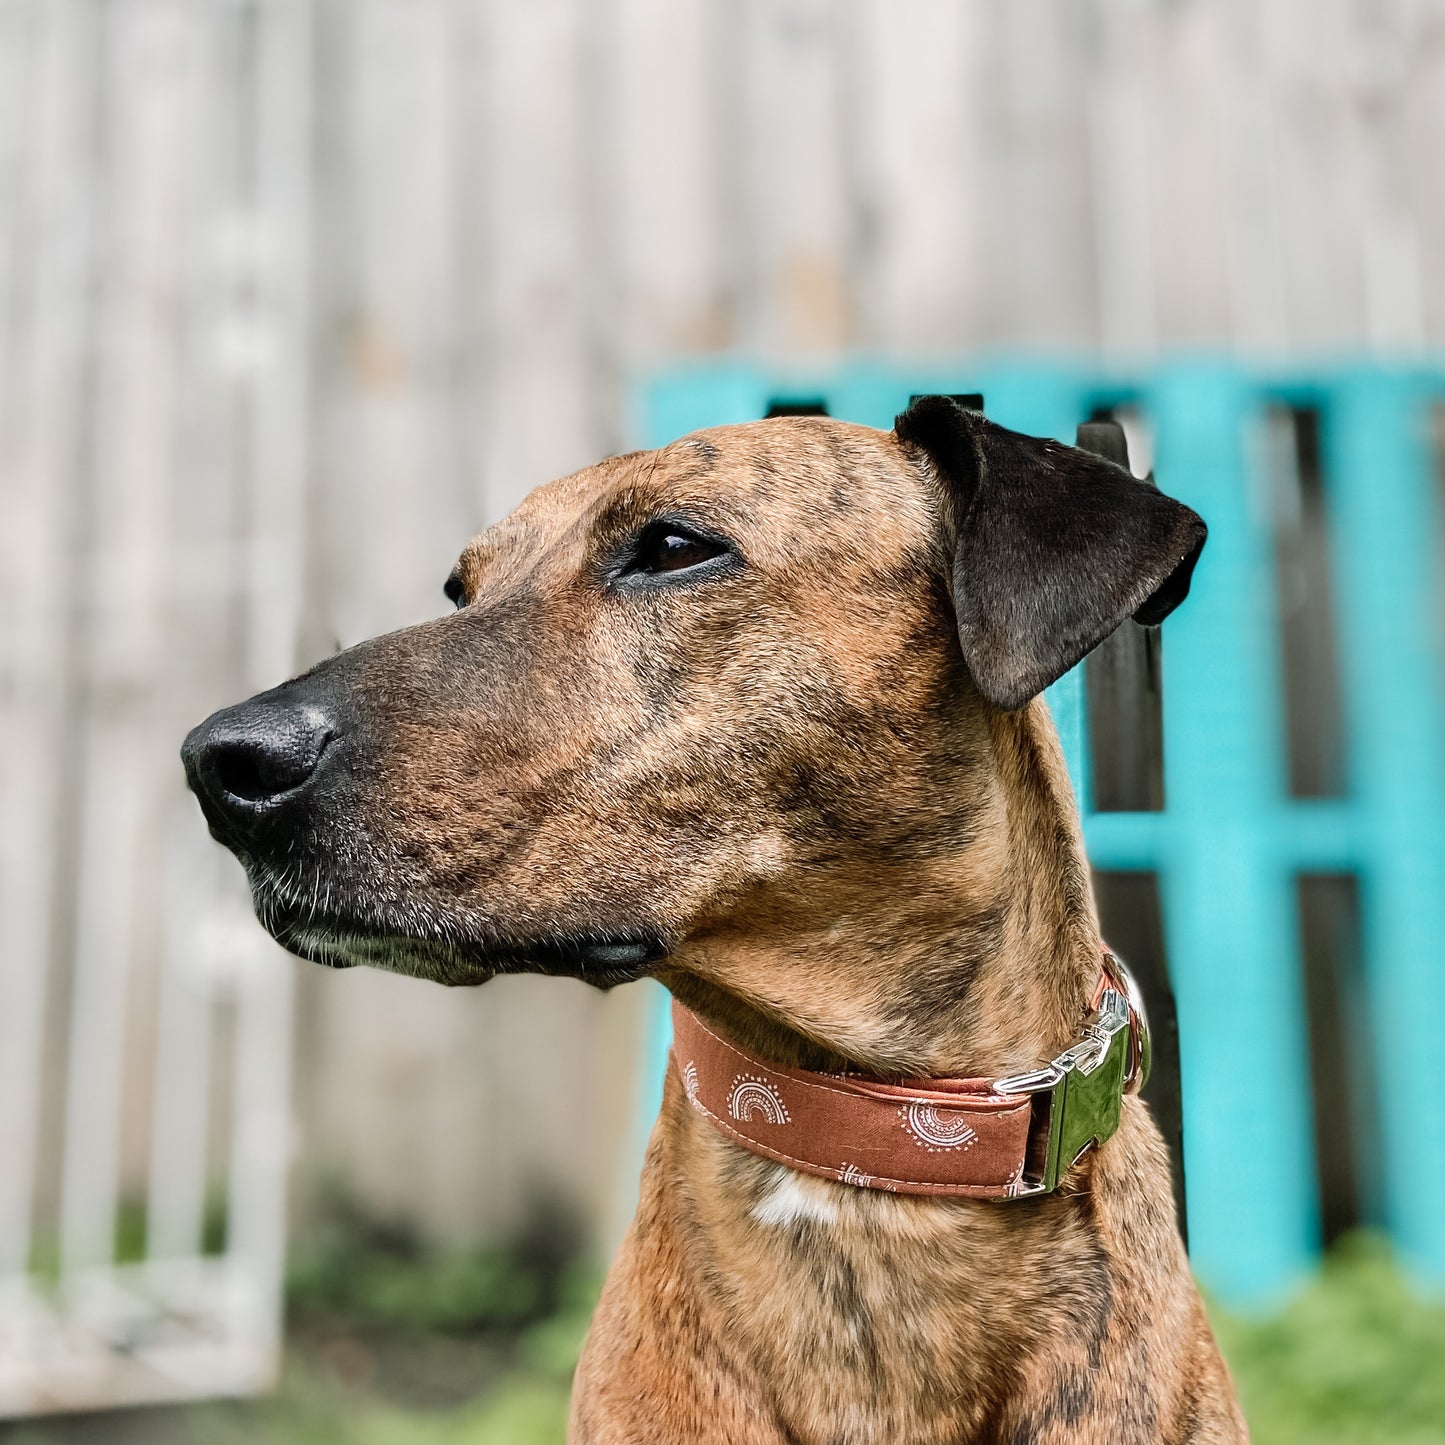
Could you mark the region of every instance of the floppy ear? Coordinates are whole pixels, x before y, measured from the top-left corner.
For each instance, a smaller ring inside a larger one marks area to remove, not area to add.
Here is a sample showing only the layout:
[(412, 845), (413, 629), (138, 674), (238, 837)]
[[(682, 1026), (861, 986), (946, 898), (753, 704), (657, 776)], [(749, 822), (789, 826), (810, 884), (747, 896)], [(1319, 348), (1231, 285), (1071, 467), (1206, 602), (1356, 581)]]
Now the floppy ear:
[(1185, 598), (1207, 531), (1198, 514), (1112, 463), (1077, 449), (1005, 430), (941, 395), (916, 399), (894, 422), (899, 440), (926, 453), (951, 501), (954, 525), (953, 590), (962, 653), (981, 692), (1000, 708), (1016, 709), (1043, 690), (1130, 617), (1150, 626), (1159, 623)]

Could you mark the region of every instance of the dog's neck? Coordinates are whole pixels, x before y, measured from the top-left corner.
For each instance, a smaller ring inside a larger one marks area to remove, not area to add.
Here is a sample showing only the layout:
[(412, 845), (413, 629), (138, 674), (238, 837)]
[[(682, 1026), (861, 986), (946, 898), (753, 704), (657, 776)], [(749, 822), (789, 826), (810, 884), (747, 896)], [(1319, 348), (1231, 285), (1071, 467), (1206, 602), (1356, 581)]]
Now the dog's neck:
[[(1167, 1162), (1136, 1101), (1129, 1100), (1120, 1132), (1053, 1195), (1025, 1204), (911, 1198), (810, 1177), (747, 1151), (696, 1113), (672, 1070), (644, 1178), (634, 1249), (659, 1251), (648, 1267), (664, 1279), (679, 1272), (718, 1353), (738, 1378), (759, 1377), (764, 1398), (777, 1401), (778, 1440), (849, 1440), (868, 1445), (907, 1439), (944, 1445), (961, 1439), (1054, 1438), (1039, 1422), (1111, 1417), (1110, 1384), (1096, 1388), (1097, 1360), (1120, 1294), (1187, 1325), (1180, 1350), (1203, 1328), (1170, 1210)], [(780, 1063), (822, 1069), (841, 1060), (877, 1072), (997, 1076), (1047, 1060), (1072, 1038), (1098, 969), (1098, 933), (1073, 806), (1056, 738), (1042, 707), (994, 718), (995, 802), (1003, 811), (998, 852), (965, 846), (954, 862), (956, 917), (904, 958), (900, 986), (875, 1047), (826, 1047), (797, 1028), (708, 984), (681, 982), (682, 1000), (751, 1048)], [(932, 889), (923, 911), (901, 875), (871, 897), (876, 915), (830, 935), (830, 949), (877, 947), (877, 968), (899, 968), (895, 939), (913, 939), (942, 914), (943, 895)], [(1142, 1375), (1118, 1386), (1151, 1407), (1155, 1381)], [(1010, 890), (1001, 917), (988, 901), (999, 878)], [(904, 1006), (921, 979), (926, 986), (916, 1010)]]
[[(810, 926), (769, 935), (766, 905), (750, 913), (745, 933), (719, 929), (707, 939), (706, 970), (667, 969), (660, 976), (681, 1001), (745, 1047), (781, 1064), (812, 1069), (853, 1068), (889, 1077), (999, 1076), (1027, 1069), (1057, 1054), (1072, 1039), (1097, 976), (1100, 940), (1072, 794), (1055, 731), (1042, 703), (1014, 713), (987, 716), (989, 746), (937, 783), (945, 795), (968, 800), (979, 825), (956, 847), (925, 839), (898, 862), (872, 862), (866, 875), (835, 879), (823, 874), (809, 890)], [(730, 984), (742, 969), (760, 984), (752, 999)]]

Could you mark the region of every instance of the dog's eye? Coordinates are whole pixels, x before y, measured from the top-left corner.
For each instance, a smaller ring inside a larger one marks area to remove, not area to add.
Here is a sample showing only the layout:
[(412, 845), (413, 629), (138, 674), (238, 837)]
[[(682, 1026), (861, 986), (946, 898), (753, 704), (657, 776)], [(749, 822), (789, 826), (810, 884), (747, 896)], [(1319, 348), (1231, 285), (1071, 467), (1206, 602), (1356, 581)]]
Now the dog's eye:
[(444, 593), (458, 611), (467, 605), (467, 600), (464, 585), (458, 573), (453, 572), (447, 579), (444, 585)]
[(700, 536), (673, 524), (655, 524), (644, 530), (639, 538), (633, 555), (623, 570), (623, 575), (636, 574), (658, 575), (689, 570), (728, 552), (725, 543)]

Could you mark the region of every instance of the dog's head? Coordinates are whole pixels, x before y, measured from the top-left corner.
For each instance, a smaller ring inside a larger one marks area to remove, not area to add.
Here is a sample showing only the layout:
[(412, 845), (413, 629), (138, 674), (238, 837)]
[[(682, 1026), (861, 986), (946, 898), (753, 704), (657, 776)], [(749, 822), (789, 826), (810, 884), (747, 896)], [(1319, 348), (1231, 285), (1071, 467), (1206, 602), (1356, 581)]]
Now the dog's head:
[(1198, 516), (1115, 466), (1067, 447), (1010, 433), (940, 397), (916, 402), (890, 434), (821, 418), (784, 418), (704, 432), (655, 451), (617, 457), (544, 487), (465, 548), (446, 587), (455, 613), (351, 648), (276, 689), (216, 714), (187, 737), (182, 756), (213, 833), (246, 865), (261, 921), (294, 953), (333, 964), (370, 963), (457, 984), (521, 969), (566, 973), (609, 985), (666, 964), (756, 991), (739, 937), (816, 943), (880, 883), (927, 891), (929, 868), (976, 837), (999, 802), (989, 766), (990, 719), (1025, 704), (1129, 616), (1156, 622), (1183, 598), (1205, 534)]

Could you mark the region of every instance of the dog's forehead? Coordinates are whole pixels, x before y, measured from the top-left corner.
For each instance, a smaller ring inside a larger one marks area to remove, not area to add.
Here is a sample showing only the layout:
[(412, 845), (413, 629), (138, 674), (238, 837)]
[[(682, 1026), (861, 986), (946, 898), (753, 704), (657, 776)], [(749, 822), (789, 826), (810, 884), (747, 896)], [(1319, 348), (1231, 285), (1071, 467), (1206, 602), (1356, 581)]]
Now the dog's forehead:
[(758, 556), (811, 541), (825, 546), (858, 541), (872, 550), (915, 547), (935, 526), (935, 511), (924, 482), (891, 433), (826, 418), (775, 418), (697, 432), (658, 449), (615, 456), (574, 474), (539, 486), (509, 515), (468, 543), (460, 565), (464, 574), (517, 567), (564, 538), (581, 539), (596, 526), (621, 512), (638, 524), (658, 515), (692, 514), (726, 529)]
[(665, 493), (676, 488), (723, 503), (736, 502), (751, 515), (772, 526), (794, 516), (815, 523), (828, 516), (888, 507), (916, 486), (917, 479), (892, 433), (827, 418), (789, 417), (720, 427), (688, 436), (655, 453), (655, 484)]

